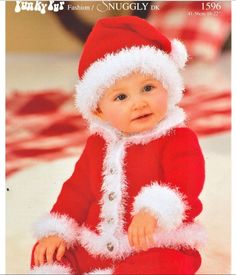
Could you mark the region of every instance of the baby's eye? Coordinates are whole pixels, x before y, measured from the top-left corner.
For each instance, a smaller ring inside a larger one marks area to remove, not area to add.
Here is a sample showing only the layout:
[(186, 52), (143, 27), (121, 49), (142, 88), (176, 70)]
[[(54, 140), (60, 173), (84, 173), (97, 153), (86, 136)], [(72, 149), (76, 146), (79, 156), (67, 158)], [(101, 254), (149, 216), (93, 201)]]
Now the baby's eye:
[(149, 92), (155, 87), (152, 85), (145, 85), (143, 89), (145, 92)]
[(116, 98), (115, 96), (115, 101), (121, 101), (127, 98), (128, 97), (124, 94), (119, 94)]

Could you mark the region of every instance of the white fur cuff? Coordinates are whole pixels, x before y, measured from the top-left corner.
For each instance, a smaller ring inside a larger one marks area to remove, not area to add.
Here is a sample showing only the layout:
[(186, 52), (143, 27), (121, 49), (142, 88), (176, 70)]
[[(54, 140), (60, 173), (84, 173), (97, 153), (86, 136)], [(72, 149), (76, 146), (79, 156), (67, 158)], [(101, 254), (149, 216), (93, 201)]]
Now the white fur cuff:
[(65, 215), (61, 215), (54, 213), (55, 214), (50, 213), (52, 214), (48, 214), (41, 218), (38, 222), (34, 224), (34, 235), (38, 241), (39, 240), (50, 235), (58, 235), (64, 239), (68, 246), (68, 247), (72, 246), (76, 243), (78, 234), (79, 232), (79, 227), (74, 219), (71, 218)]
[(184, 200), (184, 196), (180, 192), (175, 189), (173, 189), (166, 185), (160, 185), (157, 183), (152, 183), (151, 185), (143, 187), (140, 192), (136, 197), (133, 204), (133, 208), (132, 215), (137, 214), (142, 208), (147, 210), (156, 217), (158, 221), (158, 225), (164, 230), (171, 230), (175, 229), (181, 225), (185, 217), (185, 212), (187, 208), (186, 202)]
[(38, 274), (68, 274), (72, 274), (72, 272), (70, 268), (55, 263), (53, 264), (48, 264), (42, 265), (38, 267), (34, 267), (33, 270), (31, 270), (29, 274), (31, 275)]

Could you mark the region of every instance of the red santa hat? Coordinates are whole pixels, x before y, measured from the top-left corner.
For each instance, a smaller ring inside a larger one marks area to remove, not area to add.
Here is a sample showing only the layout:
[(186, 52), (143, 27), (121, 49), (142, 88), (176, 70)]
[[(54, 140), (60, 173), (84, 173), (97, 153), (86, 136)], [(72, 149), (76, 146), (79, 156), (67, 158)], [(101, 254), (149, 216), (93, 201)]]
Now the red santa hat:
[(112, 85), (118, 79), (135, 71), (139, 71), (143, 73), (152, 75), (161, 82), (168, 92), (169, 98), (169, 109), (180, 101), (184, 87), (182, 78), (179, 71), (184, 67), (187, 60), (187, 52), (185, 46), (179, 41), (175, 39), (171, 41), (145, 20), (134, 16), (122, 16), (118, 17), (103, 18), (97, 21), (85, 44), (80, 60), (78, 72), (79, 76), (79, 81), (76, 90), (76, 104), (85, 118), (89, 120), (93, 117), (93, 110), (97, 107), (97, 103), (103, 94), (104, 90)]

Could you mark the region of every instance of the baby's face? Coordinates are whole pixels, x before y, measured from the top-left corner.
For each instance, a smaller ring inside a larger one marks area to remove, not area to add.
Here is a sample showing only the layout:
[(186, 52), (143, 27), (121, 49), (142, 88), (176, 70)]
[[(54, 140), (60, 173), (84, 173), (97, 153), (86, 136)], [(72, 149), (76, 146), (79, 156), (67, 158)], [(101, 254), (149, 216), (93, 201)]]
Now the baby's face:
[(150, 130), (156, 126), (165, 116), (167, 112), (167, 103), (168, 97), (167, 92), (160, 82), (153, 77), (153, 76), (135, 72), (116, 81), (110, 88), (106, 89), (103, 96), (98, 103), (98, 107), (95, 113), (102, 120), (107, 122), (112, 126), (126, 134), (132, 134)]

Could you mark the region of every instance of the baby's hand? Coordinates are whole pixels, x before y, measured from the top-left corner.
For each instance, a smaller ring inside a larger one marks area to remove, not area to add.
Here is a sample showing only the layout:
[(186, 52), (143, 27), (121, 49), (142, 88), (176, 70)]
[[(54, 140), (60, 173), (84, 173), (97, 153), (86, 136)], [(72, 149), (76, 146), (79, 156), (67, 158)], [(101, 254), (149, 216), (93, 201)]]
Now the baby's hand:
[(34, 256), (34, 261), (36, 266), (38, 266), (44, 264), (46, 259), (46, 263), (52, 264), (53, 262), (54, 255), (57, 249), (56, 260), (59, 262), (65, 253), (66, 249), (66, 244), (64, 240), (60, 237), (56, 235), (51, 235), (53, 236), (46, 237), (41, 239), (35, 249)]
[(145, 251), (151, 246), (154, 244), (153, 235), (154, 231), (156, 230), (157, 224), (156, 218), (144, 210), (140, 210), (133, 218), (131, 223), (128, 229), (128, 237), (130, 245), (137, 250), (145, 250)]

